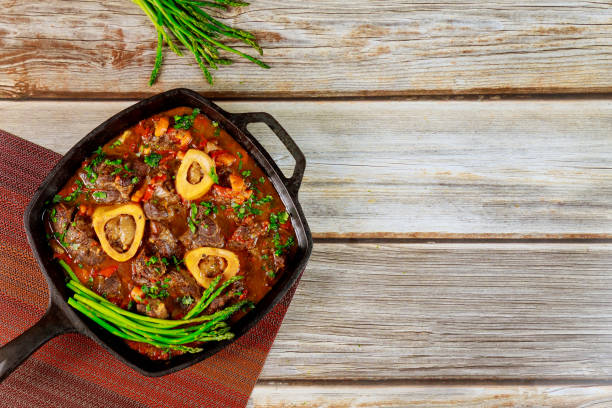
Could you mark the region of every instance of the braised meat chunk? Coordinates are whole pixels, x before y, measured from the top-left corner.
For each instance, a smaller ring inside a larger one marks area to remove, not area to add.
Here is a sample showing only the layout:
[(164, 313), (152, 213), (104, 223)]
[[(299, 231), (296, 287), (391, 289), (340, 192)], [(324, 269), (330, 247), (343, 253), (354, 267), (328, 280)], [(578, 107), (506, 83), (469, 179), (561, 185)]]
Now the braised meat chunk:
[(210, 247), (223, 248), (225, 244), (225, 239), (222, 234), (220, 227), (212, 216), (205, 214), (210, 214), (210, 208), (202, 205), (192, 204), (189, 213), (189, 219), (186, 221), (190, 228), (179, 238), (183, 245), (188, 249), (192, 249), (200, 247)]
[(182, 253), (182, 249), (180, 244), (168, 227), (166, 227), (163, 223), (155, 221), (150, 221), (150, 235), (148, 241), (149, 247), (153, 253), (157, 253), (160, 257), (171, 258), (172, 256), (181, 257)]
[(67, 253), (78, 263), (94, 266), (100, 264), (106, 257), (106, 256), (99, 243), (95, 238), (95, 233), (91, 224), (91, 218), (80, 214), (77, 214), (71, 223), (66, 232), (63, 239)]
[(157, 255), (147, 256), (142, 252), (132, 261), (131, 276), (133, 282), (139, 285), (146, 285), (158, 281), (162, 275), (166, 274), (166, 264)]
[(83, 182), (84, 186), (92, 191), (91, 196), (94, 201), (98, 203), (104, 204), (128, 202), (132, 193), (136, 187), (145, 181), (148, 171), (148, 167), (141, 162), (136, 160), (126, 160), (119, 158), (109, 158), (99, 153), (92, 161), (79, 172), (79, 178)]
[(147, 217), (152, 220), (161, 221), (171, 219), (182, 212), (180, 195), (179, 197), (174, 187), (170, 181), (166, 181), (162, 183), (154, 185), (151, 198), (146, 201), (143, 206), (143, 209)]

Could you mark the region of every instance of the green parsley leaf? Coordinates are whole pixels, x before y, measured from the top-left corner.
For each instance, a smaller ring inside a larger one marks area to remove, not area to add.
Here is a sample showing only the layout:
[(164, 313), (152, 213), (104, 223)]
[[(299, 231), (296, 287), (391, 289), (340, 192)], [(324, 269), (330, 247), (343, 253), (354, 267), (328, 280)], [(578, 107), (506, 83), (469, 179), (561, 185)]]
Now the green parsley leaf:
[(159, 161), (160, 161), (162, 157), (160, 154), (156, 153), (152, 153), (144, 157), (144, 162), (151, 167), (155, 168), (159, 165)]
[(279, 212), (278, 215), (278, 220), (280, 224), (283, 224), (287, 222), (289, 218), (289, 214), (286, 212)]
[(119, 159), (113, 160), (108, 159), (104, 160), (104, 162), (105, 164), (110, 165), (118, 166), (122, 164), (122, 159), (118, 158)]
[(184, 129), (186, 130), (192, 127), (194, 121), (196, 117), (200, 112), (200, 108), (194, 108), (191, 115), (175, 115), (174, 118), (175, 123), (174, 126), (175, 129)]
[(249, 177), (251, 174), (251, 170), (244, 170), (246, 171), (242, 171), (242, 173), (241, 173), (243, 177)]
[(131, 181), (133, 185), (134, 184), (137, 184), (139, 180), (139, 178), (137, 177), (133, 177)]
[(97, 199), (106, 199), (107, 197), (107, 193), (102, 191), (97, 191), (93, 193), (92, 196)]
[(212, 179), (214, 184), (219, 184), (219, 180), (214, 167), (211, 167), (209, 174), (211, 178)]
[(146, 266), (149, 266), (154, 264), (158, 262), (159, 262), (159, 258), (156, 256), (151, 256), (145, 263)]

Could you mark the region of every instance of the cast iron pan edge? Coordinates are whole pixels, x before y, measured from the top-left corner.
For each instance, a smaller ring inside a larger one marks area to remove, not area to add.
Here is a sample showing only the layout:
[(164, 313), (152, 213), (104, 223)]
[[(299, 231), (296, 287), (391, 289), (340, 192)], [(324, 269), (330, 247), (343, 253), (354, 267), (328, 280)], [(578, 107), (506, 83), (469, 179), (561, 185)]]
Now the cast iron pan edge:
[[(268, 113), (229, 113), (195, 92), (184, 88), (179, 88), (159, 94), (133, 105), (118, 113), (97, 127), (70, 149), (49, 174), (35, 193), (25, 212), (24, 219), (27, 238), (49, 287), (50, 296), (48, 308), (43, 317), (32, 327), (19, 336), (0, 348), (0, 382), (48, 340), (63, 333), (78, 332), (90, 337), (114, 356), (143, 375), (156, 377), (165, 375), (184, 369), (213, 355), (238, 339), (267, 314), (283, 297), (303, 272), (312, 250), (312, 236), (297, 197), (305, 168), (305, 157), (299, 148), (278, 122)], [(65, 274), (52, 259), (51, 251), (46, 241), (42, 220), (46, 201), (53, 197), (74, 173), (84, 159), (98, 146), (105, 143), (124, 129), (151, 115), (179, 106), (199, 107), (203, 113), (219, 123), (254, 158), (273, 184), (291, 216), (298, 243), (298, 250), (281, 279), (263, 299), (252, 310), (233, 326), (234, 339), (208, 345), (202, 353), (178, 356), (168, 361), (152, 361), (131, 349), (120, 339), (106, 331), (70, 307), (65, 300), (72, 294), (65, 286)], [(286, 178), (267, 152), (247, 130), (247, 124), (263, 121), (276, 134), (296, 161), (292, 177)]]

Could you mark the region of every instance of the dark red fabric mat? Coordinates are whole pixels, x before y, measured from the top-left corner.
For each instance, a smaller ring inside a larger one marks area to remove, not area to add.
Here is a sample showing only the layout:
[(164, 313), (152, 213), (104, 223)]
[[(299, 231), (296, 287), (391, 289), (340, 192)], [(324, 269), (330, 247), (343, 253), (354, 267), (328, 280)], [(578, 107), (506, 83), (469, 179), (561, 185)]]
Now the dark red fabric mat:
[[(289, 305), (295, 288), (293, 288), (273, 310), (256, 326), (228, 348), (205, 361), (180, 372), (159, 378), (144, 377), (116, 360), (89, 338), (78, 334), (63, 335), (47, 343), (0, 385), (0, 407), (26, 407), (198, 407), (241, 407), (245, 406)], [(48, 301), (48, 291), (45, 280), (34, 259), (26, 239), (22, 219), (25, 207), (43, 179), (59, 159), (60, 155), (0, 130), (0, 344), (5, 344), (36, 323), (43, 314)]]

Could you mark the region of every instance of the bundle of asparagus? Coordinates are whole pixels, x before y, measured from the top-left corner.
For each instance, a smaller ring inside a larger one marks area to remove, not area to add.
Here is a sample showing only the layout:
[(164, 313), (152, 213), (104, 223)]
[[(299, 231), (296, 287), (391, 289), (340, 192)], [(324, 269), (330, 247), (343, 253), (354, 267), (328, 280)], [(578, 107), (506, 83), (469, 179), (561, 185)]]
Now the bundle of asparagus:
[(221, 8), (245, 6), (250, 3), (230, 0), (211, 0), (207, 1), (191, 0), (131, 0), (141, 7), (154, 24), (158, 34), (158, 41), (156, 58), (149, 82), (150, 86), (156, 81), (162, 62), (162, 51), (164, 41), (176, 55), (182, 55), (181, 51), (175, 43), (177, 41), (193, 54), (207, 81), (212, 85), (213, 79), (209, 69), (216, 69), (220, 65), (230, 65), (232, 61), (220, 56), (219, 49), (234, 53), (251, 61), (264, 68), (270, 67), (258, 59), (226, 45), (222, 42), (223, 36), (237, 39), (254, 48), (261, 56), (264, 52), (257, 43), (254, 35), (248, 32), (228, 26), (219, 21), (206, 12), (203, 8)]
[(111, 333), (126, 340), (147, 343), (166, 350), (170, 349), (192, 353), (201, 352), (203, 348), (187, 346), (187, 344), (230, 339), (234, 337), (229, 326), (225, 321), (235, 313), (243, 308), (252, 306), (251, 302), (247, 300), (236, 303), (210, 315), (200, 315), (230, 284), (244, 277), (237, 275), (217, 287), (221, 279), (221, 275), (214, 279), (194, 307), (181, 320), (170, 320), (154, 318), (134, 313), (119, 307), (87, 288), (81, 283), (68, 264), (61, 259), (59, 262), (69, 275), (70, 279), (66, 286), (76, 293), (67, 301), (70, 305)]

